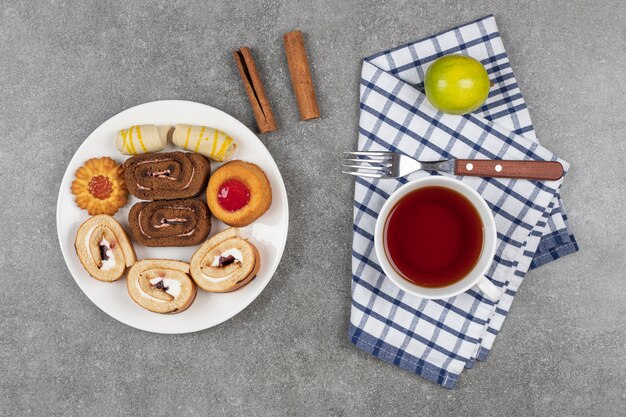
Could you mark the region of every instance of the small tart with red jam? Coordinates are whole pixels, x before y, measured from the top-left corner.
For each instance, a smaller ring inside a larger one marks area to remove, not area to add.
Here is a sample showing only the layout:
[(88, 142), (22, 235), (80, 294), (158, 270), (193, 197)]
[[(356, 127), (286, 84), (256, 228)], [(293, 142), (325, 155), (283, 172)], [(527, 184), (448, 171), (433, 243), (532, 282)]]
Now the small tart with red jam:
[(71, 186), (71, 191), (75, 196), (75, 201), (79, 208), (87, 210), (90, 215), (106, 214), (111, 215), (115, 214), (118, 210), (126, 204), (128, 200), (128, 192), (123, 179), (123, 168), (112, 159), (108, 157), (90, 159), (76, 171), (74, 180)]
[(225, 224), (236, 227), (243, 227), (249, 225), (265, 213), (271, 205), (272, 195), (270, 184), (266, 175), (256, 164), (236, 160), (227, 163), (218, 168), (210, 177), (207, 190), (207, 203), (213, 215)]

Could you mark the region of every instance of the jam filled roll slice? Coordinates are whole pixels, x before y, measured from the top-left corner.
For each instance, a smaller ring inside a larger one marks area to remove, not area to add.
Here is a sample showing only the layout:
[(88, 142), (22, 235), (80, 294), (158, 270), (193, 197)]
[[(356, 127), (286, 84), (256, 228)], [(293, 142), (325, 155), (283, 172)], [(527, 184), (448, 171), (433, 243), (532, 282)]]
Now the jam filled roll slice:
[(208, 160), (200, 154), (183, 152), (163, 153), (137, 155), (128, 159), (123, 165), (125, 183), (130, 193), (139, 199), (148, 200), (164, 200), (194, 197), (201, 193), (207, 184), (210, 172), (210, 165)]
[(144, 246), (153, 247), (178, 246), (190, 246), (199, 244), (205, 240), (209, 233), (211, 228), (210, 214), (208, 208), (204, 202), (194, 199), (173, 200), (146, 202), (141, 202), (134, 205), (129, 212), (129, 221), (133, 238)]
[(170, 314), (182, 312), (190, 306), (195, 298), (197, 290), (195, 283), (189, 276), (189, 264), (181, 261), (160, 259), (146, 259), (135, 263), (128, 273), (127, 286), (129, 294), (135, 303), (152, 312), (164, 314)]
[(208, 239), (194, 254), (191, 259), (191, 276), (200, 288), (210, 292), (227, 292), (235, 290), (249, 283), (256, 275), (260, 267), (260, 256), (256, 247), (248, 241), (240, 237), (238, 228), (229, 228)]
[(128, 267), (132, 266), (136, 261), (135, 251), (128, 237), (122, 227), (111, 215), (97, 215), (90, 218), (79, 227), (75, 242), (76, 252), (83, 266), (91, 276), (101, 281), (112, 282), (122, 277)]

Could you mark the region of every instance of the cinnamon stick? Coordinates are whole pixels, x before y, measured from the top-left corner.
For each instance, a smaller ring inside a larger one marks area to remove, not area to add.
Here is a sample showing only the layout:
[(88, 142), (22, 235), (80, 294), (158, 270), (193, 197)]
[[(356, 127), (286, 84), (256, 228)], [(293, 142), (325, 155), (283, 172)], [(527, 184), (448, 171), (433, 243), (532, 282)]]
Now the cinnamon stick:
[(320, 117), (320, 113), (313, 84), (309, 65), (302, 34), (301, 32), (296, 30), (285, 34), (283, 38), (285, 51), (293, 88), (302, 121)]
[(243, 47), (238, 50), (232, 52), (242, 80), (259, 129), (260, 133), (275, 131), (277, 128), (273, 113), (260, 77), (253, 59), (250, 49), (246, 47)]

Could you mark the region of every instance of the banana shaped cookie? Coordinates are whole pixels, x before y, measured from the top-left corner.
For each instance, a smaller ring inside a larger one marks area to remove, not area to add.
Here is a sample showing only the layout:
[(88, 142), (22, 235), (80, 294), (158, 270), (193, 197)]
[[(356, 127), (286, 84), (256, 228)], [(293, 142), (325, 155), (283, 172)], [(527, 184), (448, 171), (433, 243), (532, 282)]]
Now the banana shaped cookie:
[(234, 139), (223, 132), (210, 127), (181, 124), (177, 124), (174, 129), (172, 136), (172, 142), (177, 146), (186, 150), (197, 152), (215, 161), (220, 162), (230, 159), (234, 153), (238, 146)]
[(166, 146), (167, 142), (167, 136), (171, 126), (157, 126), (150, 123), (145, 125), (134, 125), (126, 129), (123, 129), (117, 132), (115, 140), (115, 145), (120, 152), (125, 155), (134, 155), (155, 152), (163, 150)]

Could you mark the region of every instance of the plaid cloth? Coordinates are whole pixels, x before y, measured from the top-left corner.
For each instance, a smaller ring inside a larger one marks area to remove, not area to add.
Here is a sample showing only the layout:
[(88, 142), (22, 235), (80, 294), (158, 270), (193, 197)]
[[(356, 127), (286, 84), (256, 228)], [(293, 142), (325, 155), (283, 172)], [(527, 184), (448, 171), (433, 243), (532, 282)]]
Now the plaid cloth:
[[(352, 257), (352, 300), (349, 339), (359, 348), (379, 358), (416, 373), (447, 388), (455, 387), (462, 369), (473, 366), (475, 360), (485, 360), (527, 271), (579, 250), (570, 232), (559, 194), (562, 180), (549, 182), (469, 177), (458, 178), (479, 192), (493, 211), (497, 228), (497, 251), (486, 277), (503, 289), (503, 296), (495, 303), (485, 298), (474, 289), (447, 300), (426, 300), (404, 293), (386, 278), (377, 261), (373, 241), (374, 227), (379, 210), (390, 194), (406, 182), (430, 174), (419, 172), (397, 180), (378, 180), (356, 177), (354, 208), (354, 235)], [(369, 57), (363, 61), (360, 92), (359, 150), (400, 152), (422, 160), (437, 160), (449, 158), (559, 160), (566, 169), (570, 166), (538, 143), (529, 114), (513, 73), (493, 16), (487, 17), (435, 36)], [(437, 58), (452, 53), (467, 54), (477, 59), (485, 66), (494, 85), (485, 104), (476, 112), (463, 116), (446, 115), (435, 110), (425, 98), (422, 82), (426, 68)]]

